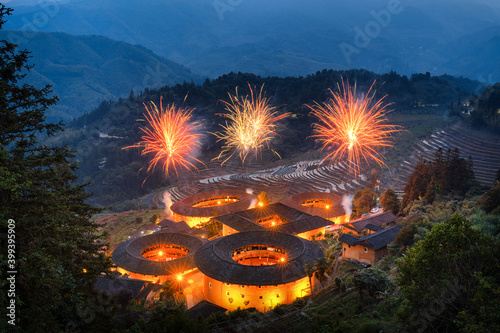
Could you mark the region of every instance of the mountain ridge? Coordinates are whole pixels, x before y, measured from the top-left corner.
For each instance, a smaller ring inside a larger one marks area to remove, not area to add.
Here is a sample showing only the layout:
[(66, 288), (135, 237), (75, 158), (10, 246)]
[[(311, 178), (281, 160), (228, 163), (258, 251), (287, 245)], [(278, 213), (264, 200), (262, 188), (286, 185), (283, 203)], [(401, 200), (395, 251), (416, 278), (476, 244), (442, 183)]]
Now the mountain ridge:
[[(326, 67), (336, 70), (361, 67), (381, 74), (392, 70), (408, 75), (417, 72), (430, 72), (434, 75), (450, 73), (475, 79), (492, 76), (491, 83), (500, 80), (500, 70), (495, 62), (500, 56), (497, 50), (486, 55), (477, 48), (473, 67), (465, 56), (454, 63), (448, 61), (448, 57), (464, 53), (475, 45), (487, 46), (488, 37), (480, 33), (500, 23), (500, 6), (492, 1), (424, 1), (414, 2), (406, 0), (361, 0), (354, 3), (335, 2), (320, 0), (313, 2), (280, 0), (269, 2), (259, 0), (230, 2), (223, 0), (210, 2), (195, 0), (189, 2), (176, 0), (168, 1), (153, 0), (143, 3), (130, 0), (101, 2), (91, 0), (87, 1), (66, 1), (45, 22), (36, 25), (32, 19), (35, 13), (45, 13), (42, 6), (18, 6), (6, 27), (19, 29), (31, 21), (33, 26), (26, 28), (47, 31), (64, 31), (74, 34), (98, 34), (135, 44), (143, 45), (158, 54), (183, 64), (196, 73), (214, 78), (228, 72), (250, 72), (262, 75), (306, 75)], [(347, 58), (341, 49), (343, 43), (356, 47), (356, 52)], [(369, 37), (360, 45), (355, 43), (360, 31)], [(460, 40), (474, 40), (474, 34), (479, 34), (479, 43), (461, 44)]]
[(147, 88), (156, 88), (166, 85), (172, 85), (186, 81), (202, 82), (202, 78), (194, 74), (187, 68), (170, 60), (159, 56), (142, 46), (133, 45), (103, 36), (77, 36), (59, 32), (52, 33), (32, 32), (29, 38), (24, 38), (21, 31), (0, 31), (0, 39), (11, 40), (18, 36), (18, 49), (27, 49), (32, 57), (29, 62), (35, 64), (30, 73), (28, 83), (39, 87), (48, 84), (52, 85), (53, 94), (58, 96), (60, 101), (57, 106), (51, 108), (48, 113), (48, 119), (68, 121), (94, 109), (104, 100), (111, 100), (128, 96), (132, 90), (137, 93)]

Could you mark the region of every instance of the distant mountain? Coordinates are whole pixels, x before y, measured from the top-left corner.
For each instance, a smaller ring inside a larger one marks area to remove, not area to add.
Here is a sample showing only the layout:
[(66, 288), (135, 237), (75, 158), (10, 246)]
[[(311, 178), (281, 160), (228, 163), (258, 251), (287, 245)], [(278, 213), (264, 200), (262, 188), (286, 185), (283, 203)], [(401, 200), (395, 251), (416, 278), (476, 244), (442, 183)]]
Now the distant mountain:
[(0, 31), (0, 39), (5, 39), (18, 43), (20, 49), (26, 49), (31, 52), (32, 57), (28, 63), (35, 64), (29, 76), (29, 83), (39, 87), (46, 84), (52, 85), (54, 93), (60, 100), (58, 104), (49, 111), (48, 116), (49, 120), (61, 120), (68, 121), (94, 109), (104, 100), (114, 100), (120, 97), (127, 97), (131, 91), (138, 93), (147, 88), (157, 88), (161, 86), (193, 81), (198, 82), (202, 79), (193, 74), (185, 67), (174, 62), (159, 56), (141, 46), (132, 45), (100, 36), (75, 36), (64, 33), (31, 33), (27, 39), (21, 31)]
[(14, 14), (7, 23), (7, 28), (31, 31), (62, 31), (73, 34), (97, 34), (147, 47), (158, 54), (183, 64), (197, 73), (214, 77), (232, 71), (250, 72), (261, 75), (304, 75), (326, 68), (338, 69), (363, 68), (381, 73), (393, 70), (406, 75), (417, 72), (429, 72), (434, 75), (450, 73), (493, 82), (500, 81), (499, 53), (496, 39), (500, 34), (485, 39), (484, 32), (500, 25), (500, 3), (496, 0), (369, 0), (347, 1), (315, 0), (273, 0), (232, 1), (224, 0), (150, 0), (146, 1), (126, 0), (62, 0), (33, 6), (16, 5)]

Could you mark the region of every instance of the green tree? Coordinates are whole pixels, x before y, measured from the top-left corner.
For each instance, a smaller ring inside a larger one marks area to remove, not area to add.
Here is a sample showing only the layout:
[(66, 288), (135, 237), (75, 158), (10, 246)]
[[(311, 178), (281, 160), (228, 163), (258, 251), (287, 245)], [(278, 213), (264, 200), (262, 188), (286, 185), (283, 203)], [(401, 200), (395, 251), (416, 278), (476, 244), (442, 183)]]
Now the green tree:
[(383, 207), (385, 212), (391, 212), (394, 214), (398, 214), (399, 210), (399, 202), (396, 194), (392, 188), (388, 188), (381, 196), (379, 202), (382, 207)]
[(312, 278), (316, 270), (314, 263), (307, 263), (304, 265), (304, 269), (309, 279), (309, 283), (311, 292), (312, 295), (313, 289), (312, 282)]
[(315, 262), (315, 266), (316, 272), (320, 281), (323, 281), (325, 277), (325, 273), (328, 267), (328, 260), (324, 257), (320, 257), (322, 258), (318, 258)]
[[(4, 177), (0, 183), (0, 218), (4, 228), (9, 218), (15, 220), (16, 242), (16, 270), (17, 324), (24, 332), (52, 332), (64, 330), (68, 326), (84, 327), (95, 304), (87, 303), (93, 291), (96, 276), (108, 270), (111, 261), (104, 255), (105, 248), (96, 235), (97, 225), (89, 218), (98, 211), (84, 202), (88, 197), (83, 186), (74, 185), (77, 179), (74, 173), (78, 165), (73, 161), (74, 155), (67, 147), (37, 146), (37, 134), (52, 135), (63, 128), (61, 124), (46, 123), (44, 112), (58, 99), (49, 97), (50, 87), (39, 89), (29, 85), (20, 83), (31, 67), (27, 65), (28, 51), (17, 51), (16, 45), (1, 40), (0, 53), (0, 158), (0, 171)], [(5, 18), (11, 11), (0, 3), (0, 29), (5, 22)], [(2, 282), (6, 277), (6, 271), (2, 269)], [(8, 267), (2, 257), (1, 267)]]
[(500, 214), (500, 182), (497, 182), (495, 186), (489, 190), (484, 193), (479, 199), (477, 203), (485, 212), (490, 213), (495, 213)]
[(475, 273), (474, 276), (478, 284), (474, 289), (471, 304), (464, 310), (459, 313), (457, 317), (456, 323), (462, 333), (489, 332), (500, 332), (500, 285), (491, 278), (485, 278), (479, 273)]
[(193, 319), (186, 313), (186, 307), (184, 303), (178, 304), (172, 299), (168, 299), (158, 303), (148, 311), (146, 316), (137, 321), (134, 326), (125, 332), (135, 333), (144, 332), (152, 333), (175, 332), (198, 333), (209, 332), (203, 319)]
[(426, 189), (425, 195), (424, 197), (427, 202), (427, 203), (432, 204), (436, 199), (436, 187), (434, 179), (432, 178)]
[(471, 223), (462, 216), (454, 215), (449, 221), (435, 225), (425, 238), (407, 251), (405, 256), (397, 261), (399, 272), (396, 280), (401, 288), (403, 303), (399, 313), (403, 322), (410, 330), (429, 331), (450, 331), (456, 329), (455, 320), (459, 312), (471, 307), (472, 297), (472, 292), (478, 285), (478, 281), (474, 278), (474, 274), (479, 273), (486, 278), (491, 278), (498, 282), (500, 272), (499, 267), (500, 241), (472, 228)]
[(376, 204), (376, 199), (377, 195), (372, 189), (366, 188), (365, 189), (356, 191), (353, 200), (353, 211), (354, 217), (358, 217), (365, 213), (369, 212), (371, 208), (373, 208)]
[(421, 157), (417, 163), (414, 168), (414, 172), (410, 176), (407, 181), (404, 188), (404, 193), (402, 204), (402, 208), (405, 208), (412, 202), (419, 199), (425, 195), (428, 185), (430, 181), (432, 172), (429, 164)]
[(354, 285), (358, 290), (360, 294), (361, 299), (363, 299), (363, 291), (368, 291), (369, 295), (373, 297), (377, 291), (383, 292), (388, 289), (393, 287), (393, 283), (387, 276), (384, 272), (379, 269), (374, 267), (368, 268), (357, 271), (354, 275)]

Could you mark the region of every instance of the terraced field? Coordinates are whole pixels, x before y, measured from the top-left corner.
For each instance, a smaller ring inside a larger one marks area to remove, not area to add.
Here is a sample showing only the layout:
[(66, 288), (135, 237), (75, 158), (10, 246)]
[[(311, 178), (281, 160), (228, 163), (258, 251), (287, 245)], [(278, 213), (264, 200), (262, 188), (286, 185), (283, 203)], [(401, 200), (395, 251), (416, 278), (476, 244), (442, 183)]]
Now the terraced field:
[(489, 186), (493, 184), (497, 170), (500, 168), (500, 135), (495, 135), (488, 132), (475, 130), (461, 123), (456, 123), (442, 130), (439, 130), (416, 144), (411, 155), (400, 164), (393, 172), (393, 180), (387, 184), (396, 190), (402, 190), (406, 181), (412, 172), (419, 157), (422, 156), (427, 160), (433, 160), (436, 151), (440, 146), (445, 151), (449, 149), (459, 148), (460, 152), (460, 156), (464, 158), (472, 156), (473, 162), (473, 167), (476, 178), (483, 184)]
[[(286, 163), (266, 170), (253, 170), (257, 164), (243, 166), (235, 164), (224, 167), (225, 173), (221, 174), (219, 165), (208, 165), (206, 170), (200, 174), (220, 173), (218, 175), (192, 180), (188, 184), (172, 187), (166, 190), (171, 194), (172, 203), (196, 193), (222, 188), (243, 190), (250, 189), (257, 194), (265, 190), (272, 201), (278, 201), (286, 197), (300, 192), (313, 191), (332, 192), (341, 195), (348, 193), (353, 193), (358, 189), (364, 187), (368, 178), (362, 173), (356, 178), (348, 172), (348, 165), (344, 163), (338, 163), (330, 166), (320, 165), (321, 160)], [(163, 206), (163, 191), (157, 193), (152, 201), (159, 206)]]

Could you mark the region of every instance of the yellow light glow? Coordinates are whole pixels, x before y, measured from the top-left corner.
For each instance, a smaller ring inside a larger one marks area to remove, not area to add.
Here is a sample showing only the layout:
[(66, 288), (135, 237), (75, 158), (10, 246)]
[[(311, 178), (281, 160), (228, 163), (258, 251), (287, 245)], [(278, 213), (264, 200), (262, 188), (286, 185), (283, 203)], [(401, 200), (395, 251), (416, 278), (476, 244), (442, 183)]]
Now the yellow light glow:
[(286, 261), (285, 260), (285, 258), (283, 257), (279, 260), (282, 262)]
[(163, 252), (161, 251), (159, 251), (159, 255), (162, 256), (163, 254)]
[(263, 207), (263, 203), (261, 202), (259, 202), (258, 205), (259, 207)]
[(330, 205), (326, 205), (325, 208), (328, 209), (330, 208)]
[(275, 224), (274, 220), (272, 223), (272, 226), (276, 225)]
[(87, 269), (83, 268), (83, 273), (87, 273)]
[(182, 280), (182, 275), (177, 275), (177, 280), (180, 281)]
[(216, 202), (220, 205), (221, 203), (221, 201)]

